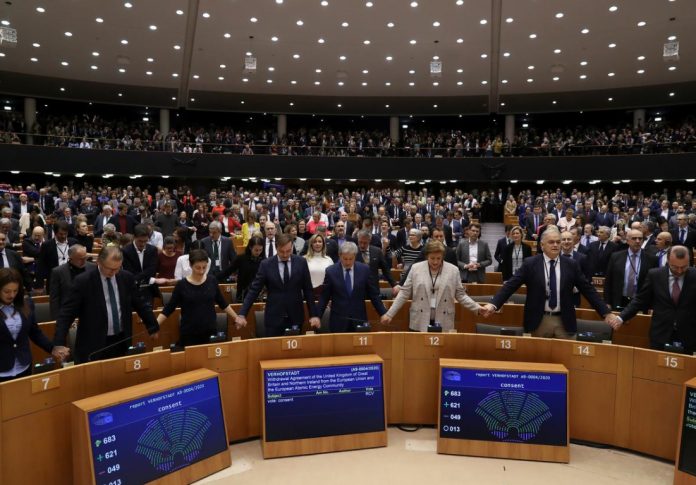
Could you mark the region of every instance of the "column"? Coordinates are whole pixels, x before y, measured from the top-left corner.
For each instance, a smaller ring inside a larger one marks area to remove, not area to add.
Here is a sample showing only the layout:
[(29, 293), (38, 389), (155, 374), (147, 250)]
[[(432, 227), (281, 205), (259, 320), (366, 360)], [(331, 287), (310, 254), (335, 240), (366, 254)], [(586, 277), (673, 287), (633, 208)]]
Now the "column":
[(507, 114), (505, 118), (505, 138), (511, 143), (513, 142), (515, 135), (515, 116), (511, 114)]
[(646, 113), (645, 109), (637, 109), (633, 111), (633, 128), (636, 129), (640, 127), (645, 127), (646, 123)]
[(393, 143), (398, 143), (399, 139), (399, 120), (398, 116), (391, 116), (390, 119), (390, 137)]
[(34, 144), (33, 136), (29, 133), (32, 133), (32, 128), (36, 121), (36, 99), (27, 97), (28, 98), (24, 98), (24, 109), (25, 131), (29, 135), (25, 135), (26, 139), (26, 144)]
[(160, 114), (159, 118), (160, 126), (159, 130), (163, 137), (165, 138), (170, 129), (170, 113), (169, 109), (160, 109)]
[(287, 133), (287, 114), (277, 114), (277, 134), (279, 144), (283, 137), (285, 137)]

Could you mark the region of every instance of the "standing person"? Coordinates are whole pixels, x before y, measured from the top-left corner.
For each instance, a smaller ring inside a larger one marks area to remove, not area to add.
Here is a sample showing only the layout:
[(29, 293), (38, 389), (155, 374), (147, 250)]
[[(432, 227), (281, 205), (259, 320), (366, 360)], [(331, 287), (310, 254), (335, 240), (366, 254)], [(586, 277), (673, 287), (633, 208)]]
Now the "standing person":
[(257, 212), (248, 212), (246, 217), (246, 221), (242, 225), (242, 231), (243, 245), (246, 247), (248, 244), (249, 240), (253, 235), (256, 232), (260, 231), (260, 225), (257, 221)]
[(156, 217), (154, 222), (155, 226), (159, 229), (162, 234), (163, 238), (171, 236), (175, 229), (177, 225), (177, 216), (173, 213), (172, 208), (172, 204), (168, 201), (163, 204), (162, 208), (162, 212)]
[(307, 265), (310, 273), (315, 299), (318, 299), (322, 291), (322, 286), (324, 281), (326, 268), (334, 264), (333, 260), (326, 254), (326, 248), (325, 239), (322, 234), (314, 234), (309, 240), (307, 244), (307, 252), (304, 257), (307, 261)]
[(83, 219), (83, 216), (78, 216), (76, 224), (76, 232), (75, 239), (77, 243), (85, 247), (87, 253), (92, 253), (93, 248), (94, 238), (93, 234), (89, 232), (87, 221)]
[(264, 258), (268, 258), (273, 256), (277, 251), (275, 244), (275, 238), (277, 229), (275, 224), (270, 221), (266, 221), (264, 228), (265, 228), (264, 249), (263, 254)]
[(300, 325), (304, 320), (303, 300), (305, 300), (310, 317), (308, 322), (315, 328), (320, 328), (320, 321), (313, 297), (312, 282), (306, 260), (299, 256), (292, 254), (292, 242), (287, 234), (281, 234), (276, 237), (278, 253), (273, 257), (264, 259), (261, 263), (253, 283), (250, 287), (236, 321), (240, 325), (247, 325), (246, 316), (262, 289), (266, 287), (267, 297), (264, 313), (265, 335), (269, 337), (283, 335), (285, 328), (295, 325)]
[(149, 334), (154, 339), (158, 338), (159, 327), (149, 306), (145, 303), (137, 289), (133, 275), (126, 271), (121, 271), (123, 255), (119, 247), (113, 246), (103, 248), (98, 258), (96, 271), (88, 271), (76, 277), (73, 282), (73, 290), (65, 304), (60, 310), (56, 322), (55, 345), (65, 345), (68, 331), (75, 318), (79, 318), (75, 347), (75, 361), (79, 363), (116, 357), (125, 355), (132, 336), (132, 310), (137, 312)]
[(87, 261), (87, 252), (85, 247), (76, 243), (68, 249), (68, 263), (57, 267), (53, 269), (51, 279), (53, 283), (49, 297), (50, 316), (54, 321), (57, 317), (60, 309), (66, 302), (72, 291), (72, 286), (74, 278), (83, 273), (88, 269), (95, 269), (95, 264)]
[(619, 316), (613, 315), (610, 319), (612, 325), (616, 330), (626, 321), (631, 319), (640, 311), (653, 310), (650, 331), (650, 344), (652, 349), (663, 350), (666, 343), (681, 342), (686, 352), (690, 354), (696, 351), (696, 327), (692, 321), (696, 312), (696, 268), (690, 267), (691, 253), (687, 247), (678, 245), (671, 248), (668, 253), (668, 263), (665, 267), (651, 269), (648, 273), (644, 285)]
[(14, 268), (0, 268), (0, 331), (0, 382), (4, 382), (14, 379), (30, 375), (32, 360), (30, 344), (30, 340), (47, 352), (52, 354), (57, 360), (63, 360), (70, 354), (67, 347), (54, 345), (42, 332), (36, 321), (31, 303), (25, 300), (22, 277)]
[(203, 247), (208, 254), (211, 260), (211, 272), (216, 278), (219, 273), (226, 272), (236, 256), (236, 251), (233, 243), (231, 239), (222, 235), (222, 227), (221, 223), (217, 221), (212, 221), (208, 227), (209, 235), (201, 240)]
[(5, 233), (0, 232), (0, 268), (13, 268), (19, 272), (22, 278), (23, 284), (25, 288), (30, 289), (32, 286), (32, 278), (30, 274), (27, 270), (21, 256), (14, 250), (7, 248), (8, 239)]
[(215, 304), (232, 318), (236, 319), (237, 315), (222, 294), (215, 278), (207, 272), (208, 254), (203, 250), (197, 249), (190, 252), (189, 257), (192, 273), (176, 283), (170, 300), (164, 307), (157, 319), (157, 324), (161, 325), (174, 311), (178, 306), (181, 310), (180, 331), (180, 339), (178, 343), (182, 347), (208, 343), (210, 336), (217, 333)]
[(151, 305), (154, 298), (160, 295), (155, 279), (158, 261), (158, 252), (157, 248), (147, 242), (150, 238), (149, 231), (146, 225), (140, 224), (135, 227), (134, 238), (132, 244), (126, 245), (123, 249), (123, 268), (134, 276), (136, 283), (143, 298)]
[(610, 257), (605, 275), (604, 292), (604, 300), (614, 309), (625, 308), (642, 286), (649, 269), (657, 267), (657, 259), (640, 248), (644, 238), (642, 231), (635, 229), (630, 229), (627, 234), (628, 249), (614, 252)]
[[(696, 246), (696, 230), (689, 227), (687, 214), (677, 214), (677, 228), (671, 232), (672, 240), (675, 245), (682, 245), (688, 248), (693, 254), (693, 250)], [(691, 265), (693, 266), (692, 260), (690, 260)]]
[(485, 268), (492, 263), (492, 259), (489, 247), (487, 243), (479, 239), (481, 232), (481, 226), (477, 223), (472, 223), (469, 227), (469, 237), (460, 241), (456, 251), (462, 282), (469, 283), (485, 283)]
[(409, 328), (414, 331), (426, 332), (429, 324), (439, 323), (445, 332), (454, 328), (455, 302), (459, 302), (473, 312), (478, 313), (481, 307), (468, 296), (462, 284), (457, 267), (444, 261), (446, 247), (441, 241), (433, 240), (427, 243), (425, 247), (426, 260), (413, 264), (406, 280), (389, 310), (381, 318), (382, 324), (389, 324), (393, 318), (406, 301), (412, 300), (409, 317)]
[(52, 269), (60, 265), (67, 263), (68, 259), (67, 254), (68, 248), (77, 242), (73, 239), (68, 237), (69, 227), (65, 221), (59, 221), (54, 224), (53, 228), (54, 238), (44, 243), (41, 247), (37, 265), (38, 278), (46, 281), (46, 289), (50, 293), (50, 277)]
[(510, 237), (512, 242), (503, 249), (501, 258), (502, 258), (501, 268), (503, 281), (509, 280), (523, 264), (524, 260), (532, 256), (532, 252), (530, 246), (522, 242), (523, 234), (523, 229), (519, 226), (514, 226), (510, 232)]
[(505, 225), (505, 235), (497, 241), (495, 250), (494, 254), (494, 258), (498, 264), (495, 270), (497, 272), (502, 272), (502, 254), (507, 245), (511, 243), (512, 241), (510, 236), (510, 232), (513, 226), (509, 225)]
[[(190, 275), (192, 271), (189, 260), (189, 253), (184, 254), (178, 257), (176, 264), (174, 273), (174, 277), (176, 280), (180, 280)], [(201, 241), (197, 240), (191, 243), (190, 250), (197, 249), (203, 249), (203, 245)], [(211, 261), (209, 257), (207, 265), (207, 270), (210, 271)]]
[(242, 303), (247, 292), (257, 273), (261, 260), (264, 259), (262, 255), (264, 247), (264, 243), (263, 238), (254, 235), (249, 241), (244, 253), (238, 256), (230, 266), (227, 272), (222, 274), (223, 281), (232, 274), (237, 273), (236, 302)]
[(176, 251), (174, 238), (171, 236), (164, 237), (163, 250), (158, 255), (155, 283), (161, 286), (164, 285), (171, 285), (176, 284), (175, 271), (176, 265), (179, 255)]
[(330, 301), (331, 307), (329, 319), (330, 331), (333, 333), (354, 331), (357, 323), (368, 321), (365, 306), (365, 300), (369, 299), (380, 316), (385, 314), (387, 310), (381, 300), (379, 287), (376, 279), (372, 276), (369, 266), (356, 260), (358, 249), (356, 244), (350, 241), (344, 243), (339, 249), (339, 263), (333, 264), (326, 269), (321, 296), (319, 302), (319, 314), (323, 315)]
[(610, 240), (611, 228), (604, 226), (598, 226), (597, 233), (598, 240), (594, 242), (590, 243), (588, 254), (592, 273), (595, 276), (603, 277), (605, 274), (611, 254), (618, 249), (618, 245)]
[(526, 259), (519, 270), (503, 285), (491, 302), (485, 305), (482, 313), (486, 318), (499, 309), (521, 285), (526, 284), (527, 290), (523, 322), (524, 330), (538, 337), (574, 339), (577, 331), (576, 315), (573, 297), (573, 288), (577, 287), (580, 293), (585, 296), (593, 307), (603, 318), (610, 314), (608, 307), (600, 298), (594, 288), (586, 280), (578, 263), (572, 258), (560, 257), (561, 234), (556, 227), (548, 227), (541, 236), (542, 254)]
[(668, 253), (671, 246), (672, 248), (672, 236), (669, 232), (665, 231), (657, 234), (655, 240), (655, 244), (648, 247), (646, 251), (657, 259), (657, 267), (662, 268), (668, 264)]

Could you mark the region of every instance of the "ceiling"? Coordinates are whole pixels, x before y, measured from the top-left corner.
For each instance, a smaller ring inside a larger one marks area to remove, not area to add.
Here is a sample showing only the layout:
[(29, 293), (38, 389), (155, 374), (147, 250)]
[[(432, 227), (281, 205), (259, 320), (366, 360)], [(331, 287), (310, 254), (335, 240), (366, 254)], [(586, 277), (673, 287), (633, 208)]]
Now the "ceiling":
[[(130, 0), (14, 0), (0, 3), (0, 19), (18, 32), (18, 46), (0, 45), (0, 91), (13, 94), (196, 109), (228, 109), (249, 111), (408, 114), (544, 111), (645, 106), (696, 102), (696, 63), (683, 61), (691, 58), (696, 42), (696, 10), (692, 0), (372, 0)], [(679, 41), (681, 60), (666, 62), (662, 55), (663, 44), (672, 36)], [(244, 73), (244, 58), (248, 51), (257, 59), (256, 73)], [(430, 76), (430, 63), (436, 55), (442, 63), (441, 77)], [(632, 96), (622, 96), (629, 87)]]

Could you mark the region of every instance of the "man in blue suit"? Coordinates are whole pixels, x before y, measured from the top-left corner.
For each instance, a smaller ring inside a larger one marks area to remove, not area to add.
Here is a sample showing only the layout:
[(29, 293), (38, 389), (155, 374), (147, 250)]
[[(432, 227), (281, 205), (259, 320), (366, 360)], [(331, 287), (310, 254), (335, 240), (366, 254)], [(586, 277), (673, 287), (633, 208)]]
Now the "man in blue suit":
[(277, 254), (262, 261), (254, 280), (249, 288), (242, 307), (236, 319), (237, 325), (243, 326), (247, 324), (246, 316), (261, 291), (265, 286), (267, 293), (267, 297), (264, 314), (265, 330), (265, 336), (270, 337), (283, 335), (286, 328), (295, 325), (301, 325), (304, 321), (303, 299), (306, 303), (310, 316), (309, 323), (317, 329), (321, 325), (314, 300), (312, 283), (306, 260), (302, 257), (292, 254), (293, 244), (289, 234), (278, 234), (275, 239)]
[(388, 312), (381, 301), (379, 287), (367, 264), (356, 262), (358, 247), (354, 242), (344, 242), (339, 251), (339, 262), (327, 268), (323, 285), (323, 289), (319, 304), (319, 312), (321, 316), (331, 300), (330, 325), (331, 333), (349, 332), (354, 331), (356, 323), (367, 322), (365, 300), (370, 299), (375, 309), (380, 316)]
[(504, 285), (482, 312), (483, 316), (488, 316), (499, 309), (522, 284), (527, 284), (527, 295), (523, 319), (524, 330), (537, 337), (550, 337), (574, 339), (577, 329), (575, 307), (573, 303), (573, 288), (576, 287), (587, 299), (593, 307), (603, 318), (610, 314), (609, 308), (601, 299), (585, 277), (579, 264), (573, 258), (559, 257), (560, 251), (561, 235), (556, 227), (550, 226), (541, 237), (541, 246), (543, 253), (526, 259), (519, 270)]

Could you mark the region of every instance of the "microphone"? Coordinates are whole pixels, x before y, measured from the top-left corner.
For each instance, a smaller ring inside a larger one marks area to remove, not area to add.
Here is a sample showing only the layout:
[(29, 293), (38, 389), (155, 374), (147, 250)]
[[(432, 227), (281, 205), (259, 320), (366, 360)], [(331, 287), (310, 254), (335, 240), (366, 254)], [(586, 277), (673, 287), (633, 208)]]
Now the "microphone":
[(120, 340), (102, 348), (96, 350), (89, 354), (87, 360), (88, 362), (92, 361), (92, 357), (96, 354), (115, 346), (119, 345), (127, 341), (129, 341), (133, 338), (144, 334), (145, 333), (149, 333), (149, 330), (144, 330), (140, 332), (124, 338)]

